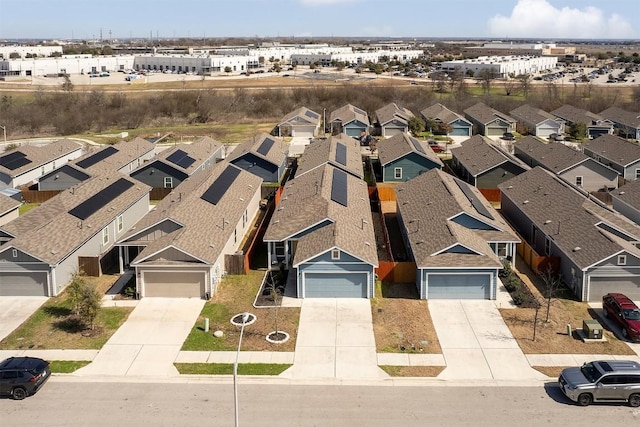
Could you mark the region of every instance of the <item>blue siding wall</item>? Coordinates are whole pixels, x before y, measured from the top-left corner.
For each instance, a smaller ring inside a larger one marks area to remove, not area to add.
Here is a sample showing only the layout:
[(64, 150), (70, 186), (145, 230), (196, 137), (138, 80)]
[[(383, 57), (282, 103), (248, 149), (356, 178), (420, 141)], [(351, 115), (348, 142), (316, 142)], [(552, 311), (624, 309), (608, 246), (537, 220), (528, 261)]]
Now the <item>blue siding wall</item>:
[(185, 173), (167, 164), (157, 161), (155, 161), (147, 165), (132, 173), (131, 177), (148, 185), (154, 188), (165, 188), (164, 181), (166, 177), (172, 178), (172, 188), (176, 187), (189, 176)]
[(369, 126), (357, 120), (348, 123), (343, 126), (343, 133), (349, 136), (355, 137), (359, 137), (362, 131), (367, 131)]
[[(415, 153), (409, 153), (409, 154), (390, 163), (384, 166), (383, 171), (383, 182), (404, 182), (434, 168), (441, 168), (439, 165), (424, 157)], [(394, 169), (399, 167), (402, 168), (402, 179), (395, 179)]]
[(470, 268), (468, 269), (419, 269), (416, 276), (419, 281), (418, 288), (421, 299), (427, 299), (427, 293), (426, 284), (427, 274), (491, 274), (491, 295), (494, 300), (497, 293), (497, 285), (498, 269), (478, 269)]
[(231, 163), (253, 174), (262, 178), (264, 182), (279, 182), (278, 170), (278, 166), (252, 154), (253, 153), (248, 153), (240, 157), (231, 161)]

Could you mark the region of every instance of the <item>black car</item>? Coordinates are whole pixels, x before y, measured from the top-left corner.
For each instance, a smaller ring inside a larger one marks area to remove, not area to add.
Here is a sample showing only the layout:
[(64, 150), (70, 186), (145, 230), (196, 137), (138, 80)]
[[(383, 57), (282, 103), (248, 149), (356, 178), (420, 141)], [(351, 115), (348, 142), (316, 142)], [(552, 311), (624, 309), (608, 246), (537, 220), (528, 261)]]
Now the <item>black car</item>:
[(21, 400), (36, 393), (50, 377), (51, 373), (48, 362), (38, 358), (30, 357), (11, 357), (0, 362), (0, 395), (9, 396), (16, 400)]
[(505, 132), (503, 135), (502, 139), (506, 140), (511, 141), (515, 140), (513, 133), (509, 132)]

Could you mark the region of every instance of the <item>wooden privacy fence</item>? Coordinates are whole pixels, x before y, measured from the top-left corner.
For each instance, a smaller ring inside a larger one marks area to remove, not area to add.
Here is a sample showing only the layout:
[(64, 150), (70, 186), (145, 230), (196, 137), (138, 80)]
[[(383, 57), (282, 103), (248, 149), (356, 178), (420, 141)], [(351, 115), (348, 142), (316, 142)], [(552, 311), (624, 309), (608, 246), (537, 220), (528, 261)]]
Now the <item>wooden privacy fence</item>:
[(485, 198), (486, 199), (491, 202), (500, 202), (500, 195), (501, 193), (499, 189), (478, 189)]
[(260, 245), (263, 241), (263, 238), (276, 206), (276, 201), (281, 197), (282, 187), (279, 187), (275, 195), (275, 200), (268, 205), (267, 210), (260, 223), (256, 224), (257, 229), (251, 241), (245, 251), (244, 256), (244, 267), (245, 271), (241, 274), (246, 274), (251, 268), (251, 261), (255, 256), (256, 252), (260, 249)]
[(395, 186), (389, 186), (378, 183), (377, 187), (378, 197), (380, 201), (396, 201)]
[(150, 200), (161, 200), (165, 198), (173, 189), (174, 188), (152, 188), (151, 192), (150, 193)]
[(393, 283), (415, 283), (416, 277), (416, 271), (417, 267), (415, 262), (403, 262), (379, 261), (379, 265), (375, 270), (379, 280), (381, 281)]
[(517, 245), (517, 252), (534, 273), (538, 274), (547, 272), (549, 268), (552, 275), (558, 274), (560, 270), (560, 257), (553, 257), (541, 256), (526, 242), (522, 238), (522, 243)]
[(21, 194), (22, 200), (27, 203), (43, 203), (55, 196), (59, 194), (63, 190), (44, 190), (40, 191), (38, 190), (34, 190), (22, 189)]

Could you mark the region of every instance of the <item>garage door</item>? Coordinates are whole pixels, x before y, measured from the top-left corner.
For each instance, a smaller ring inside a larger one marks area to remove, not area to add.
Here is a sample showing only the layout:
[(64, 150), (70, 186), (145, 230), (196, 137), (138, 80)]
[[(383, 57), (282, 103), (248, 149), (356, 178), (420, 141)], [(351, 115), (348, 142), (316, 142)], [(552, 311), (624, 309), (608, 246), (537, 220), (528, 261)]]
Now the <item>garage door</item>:
[(305, 288), (304, 295), (307, 298), (367, 298), (367, 273), (342, 273), (338, 274), (304, 273), (304, 283)]
[(609, 278), (603, 277), (591, 277), (590, 282), (590, 288), (588, 297), (588, 301), (601, 301), (603, 295), (611, 292), (615, 292), (624, 294), (631, 299), (635, 301), (640, 301), (640, 277)]
[(292, 137), (312, 137), (314, 136), (315, 128), (314, 126), (294, 126), (292, 130)]
[(487, 127), (487, 135), (490, 136), (501, 136), (506, 132), (509, 130), (505, 127)]
[(428, 282), (427, 299), (490, 299), (490, 275), (486, 274), (474, 274), (462, 275), (429, 274), (427, 277)]
[(0, 277), (0, 296), (47, 296), (47, 273), (43, 272), (33, 272), (31, 273), (3, 273)]
[(559, 132), (557, 128), (547, 127), (541, 127), (543, 126), (537, 128), (537, 136), (543, 138), (548, 138), (551, 134)]
[(143, 297), (193, 297), (202, 298), (205, 294), (205, 274), (202, 272), (144, 272), (143, 275), (144, 284)]
[(452, 136), (469, 136), (470, 134), (470, 129), (466, 127), (454, 127), (450, 134)]
[(402, 134), (404, 132), (404, 128), (386, 127), (384, 130), (384, 136), (386, 137), (390, 137), (398, 134)]

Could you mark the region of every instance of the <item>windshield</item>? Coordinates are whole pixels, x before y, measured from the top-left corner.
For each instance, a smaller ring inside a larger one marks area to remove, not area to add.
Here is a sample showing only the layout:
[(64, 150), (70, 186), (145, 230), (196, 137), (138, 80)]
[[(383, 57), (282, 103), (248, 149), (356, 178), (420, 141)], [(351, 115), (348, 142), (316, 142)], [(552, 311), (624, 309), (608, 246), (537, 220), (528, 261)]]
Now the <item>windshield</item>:
[(640, 310), (638, 309), (632, 309), (634, 310), (628, 309), (630, 310), (623, 310), (623, 315), (625, 319), (632, 320), (640, 320)]
[(586, 363), (581, 367), (581, 371), (582, 373), (587, 379), (590, 383), (594, 383), (601, 377), (600, 373), (595, 366), (591, 363)]

